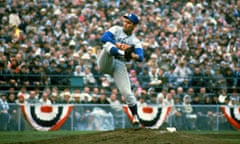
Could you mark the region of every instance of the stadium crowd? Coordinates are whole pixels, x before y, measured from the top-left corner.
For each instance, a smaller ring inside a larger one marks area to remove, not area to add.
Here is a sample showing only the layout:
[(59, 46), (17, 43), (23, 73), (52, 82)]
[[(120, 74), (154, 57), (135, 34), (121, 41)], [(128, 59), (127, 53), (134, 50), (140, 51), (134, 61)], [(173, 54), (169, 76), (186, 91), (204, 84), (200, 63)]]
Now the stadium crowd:
[[(111, 76), (100, 74), (96, 63), (97, 55), (101, 48), (100, 38), (104, 31), (114, 24), (121, 24), (121, 16), (129, 12), (136, 13), (142, 21), (135, 32), (142, 42), (145, 53), (145, 60), (141, 63), (131, 62), (127, 64), (134, 94), (139, 99), (139, 105), (152, 104), (173, 105), (179, 104), (188, 106), (188, 104), (225, 104), (234, 105), (240, 103), (240, 39), (239, 35), (240, 17), (240, 1), (234, 0), (186, 0), (182, 1), (166, 0), (134, 0), (130, 1), (116, 0), (73, 0), (69, 1), (53, 0), (0, 0), (0, 65), (1, 113), (14, 113), (6, 103), (90, 103), (115, 105), (124, 103), (124, 96), (120, 95)], [(71, 87), (71, 77), (83, 77), (83, 87)]]

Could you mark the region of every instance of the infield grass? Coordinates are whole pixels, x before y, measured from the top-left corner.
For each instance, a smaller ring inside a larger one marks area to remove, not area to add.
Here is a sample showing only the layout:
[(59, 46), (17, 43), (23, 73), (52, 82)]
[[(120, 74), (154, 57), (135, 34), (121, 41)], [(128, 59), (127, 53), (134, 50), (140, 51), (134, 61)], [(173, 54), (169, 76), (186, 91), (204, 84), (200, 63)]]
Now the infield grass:
[(56, 138), (64, 136), (76, 135), (83, 134), (96, 133), (96, 130), (95, 132), (91, 131), (49, 131), (45, 132), (33, 131), (26, 131), (16, 132), (10, 131), (8, 132), (0, 132), (0, 144), (5, 144), (9, 143), (20, 142), (24, 143), (25, 142), (32, 141), (43, 140)]
[[(56, 138), (64, 136), (67, 136), (84, 134), (99, 133), (95, 131), (50, 131), (46, 132), (32, 131), (26, 131), (16, 132), (10, 131), (8, 132), (0, 132), (0, 144), (7, 144), (11, 143), (20, 142), (23, 144), (26, 142), (32, 141), (33, 142), (39, 140), (44, 140)], [(233, 142), (237, 144), (240, 144), (240, 131), (183, 131), (186, 133), (196, 134), (200, 135), (204, 135), (208, 136), (211, 135), (210, 137), (216, 137), (219, 139), (225, 140)], [(229, 135), (229, 137), (227, 136), (221, 137), (222, 134), (223, 135), (227, 135), (225, 134)], [(216, 136), (219, 135), (221, 135), (220, 136)]]

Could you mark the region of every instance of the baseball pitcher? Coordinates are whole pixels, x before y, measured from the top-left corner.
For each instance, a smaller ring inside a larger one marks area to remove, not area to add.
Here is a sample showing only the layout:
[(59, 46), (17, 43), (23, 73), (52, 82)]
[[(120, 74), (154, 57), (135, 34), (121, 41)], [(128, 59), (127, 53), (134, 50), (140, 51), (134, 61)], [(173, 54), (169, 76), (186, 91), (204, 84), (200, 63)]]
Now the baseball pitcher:
[(144, 58), (144, 54), (142, 46), (140, 41), (133, 32), (139, 22), (139, 17), (134, 14), (129, 14), (124, 16), (123, 22), (123, 26), (113, 26), (110, 28), (102, 35), (101, 40), (103, 43), (103, 47), (100, 54), (98, 58), (98, 65), (99, 69), (102, 73), (109, 74), (113, 77), (117, 87), (118, 87), (120, 92), (125, 98), (130, 110), (134, 117), (133, 124), (139, 124), (139, 120), (137, 114), (137, 101), (135, 96), (134, 96), (132, 91), (127, 69), (124, 63), (131, 60), (135, 60), (141, 62)]

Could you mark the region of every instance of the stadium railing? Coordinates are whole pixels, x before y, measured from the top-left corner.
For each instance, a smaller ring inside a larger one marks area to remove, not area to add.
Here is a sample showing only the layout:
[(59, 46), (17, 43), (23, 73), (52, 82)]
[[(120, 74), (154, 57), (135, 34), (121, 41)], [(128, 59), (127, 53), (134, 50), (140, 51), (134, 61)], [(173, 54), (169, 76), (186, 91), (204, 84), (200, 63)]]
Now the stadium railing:
[[(75, 104), (72, 111), (64, 123), (58, 130), (81, 131), (104, 131), (109, 130), (120, 129), (131, 128), (132, 126), (127, 116), (123, 110), (121, 104), (117, 107), (112, 107), (111, 105), (101, 104)], [(221, 110), (221, 105), (192, 105), (191, 107), (187, 107), (182, 105), (174, 105), (171, 111), (168, 115), (165, 121), (158, 129), (163, 129), (167, 127), (175, 127), (178, 131), (185, 130), (211, 130), (215, 131), (228, 130), (235, 130), (228, 121)], [(33, 128), (24, 116), (19, 106), (15, 104), (10, 104), (10, 107), (16, 108), (16, 113), (10, 115), (10, 119), (8, 122), (8, 126), (6, 130), (12, 131), (16, 131), (33, 130)], [(141, 120), (146, 118), (140, 116)], [(43, 119), (49, 119), (48, 117)]]

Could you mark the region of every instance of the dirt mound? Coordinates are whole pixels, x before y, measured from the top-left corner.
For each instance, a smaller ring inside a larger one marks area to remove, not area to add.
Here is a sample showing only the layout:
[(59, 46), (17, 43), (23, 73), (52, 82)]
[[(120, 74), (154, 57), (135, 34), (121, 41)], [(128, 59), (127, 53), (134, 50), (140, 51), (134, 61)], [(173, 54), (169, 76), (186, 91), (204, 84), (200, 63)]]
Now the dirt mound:
[[(214, 134), (208, 135), (204, 135), (192, 134), (181, 132), (174, 132), (172, 133), (160, 130), (142, 129), (118, 129), (120, 130), (109, 131), (91, 134), (86, 134), (78, 135), (63, 137), (55, 139), (41, 141), (33, 142), (32, 141), (31, 144), (81, 144), (204, 144), (208, 143), (223, 144), (234, 144), (229, 142), (224, 141)], [(30, 143), (25, 143), (26, 144), (30, 144)]]

